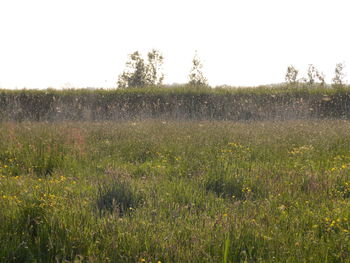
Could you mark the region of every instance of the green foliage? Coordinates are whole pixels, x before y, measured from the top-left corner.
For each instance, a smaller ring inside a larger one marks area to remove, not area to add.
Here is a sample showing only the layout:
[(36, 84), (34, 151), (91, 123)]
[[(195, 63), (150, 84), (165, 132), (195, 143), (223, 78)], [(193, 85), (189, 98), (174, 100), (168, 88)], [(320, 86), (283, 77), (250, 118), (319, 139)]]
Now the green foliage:
[(163, 81), (164, 77), (164, 74), (160, 72), (163, 62), (163, 58), (162, 54), (158, 51), (154, 49), (147, 54), (148, 59), (147, 70), (147, 85), (161, 85)]
[(334, 86), (336, 88), (340, 88), (344, 87), (344, 83), (345, 73), (343, 72), (345, 65), (342, 63), (337, 63), (335, 69), (335, 75), (333, 79), (332, 80), (332, 86)]
[(189, 76), (189, 82), (188, 84), (192, 86), (207, 86), (208, 84), (207, 80), (204, 75), (202, 70), (203, 66), (203, 65), (198, 56), (197, 51), (192, 61), (192, 67)]
[(308, 68), (307, 75), (308, 77), (307, 82), (310, 86), (311, 85), (315, 84), (317, 80), (318, 80), (321, 85), (324, 85), (325, 83), (325, 77), (323, 73), (317, 70), (315, 66), (311, 64), (310, 63)]
[(146, 63), (138, 51), (136, 51), (129, 55), (129, 60), (126, 64), (127, 69), (119, 76), (118, 83), (118, 88), (143, 88), (147, 86), (157, 85), (161, 85), (164, 78), (164, 75), (160, 72), (163, 61), (163, 57), (158, 50), (154, 49), (147, 54), (148, 59)]
[(299, 71), (293, 66), (291, 65), (289, 66), (288, 66), (286, 75), (285, 76), (285, 81), (290, 84), (294, 84), (297, 83), (297, 79)]

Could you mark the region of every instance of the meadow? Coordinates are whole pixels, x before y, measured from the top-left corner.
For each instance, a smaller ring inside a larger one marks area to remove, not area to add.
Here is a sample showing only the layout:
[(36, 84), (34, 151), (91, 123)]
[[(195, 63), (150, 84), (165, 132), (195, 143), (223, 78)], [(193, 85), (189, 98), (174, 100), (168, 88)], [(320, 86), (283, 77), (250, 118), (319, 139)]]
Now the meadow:
[(35, 122), (2, 122), (0, 129), (0, 262), (255, 262), (350, 262), (350, 122), (343, 120), (309, 120), (239, 122), (219, 121), (164, 121), (146, 120), (117, 122), (57, 122), (53, 123)]

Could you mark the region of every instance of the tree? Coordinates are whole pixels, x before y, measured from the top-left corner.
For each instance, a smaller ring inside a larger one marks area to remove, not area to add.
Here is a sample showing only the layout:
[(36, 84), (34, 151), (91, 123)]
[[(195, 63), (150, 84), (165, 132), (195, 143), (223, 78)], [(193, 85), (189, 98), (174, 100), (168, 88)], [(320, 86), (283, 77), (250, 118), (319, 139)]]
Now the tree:
[(126, 70), (119, 76), (117, 84), (119, 88), (128, 88), (145, 87), (151, 85), (158, 85), (162, 84), (164, 76), (160, 71), (163, 63), (163, 57), (158, 50), (154, 49), (148, 53), (148, 58), (147, 62), (142, 58), (141, 54), (137, 51), (129, 55), (129, 60), (126, 64)]
[(290, 65), (289, 67), (288, 65), (286, 76), (285, 74), (285, 79), (287, 83), (291, 84), (295, 84), (297, 81), (297, 77), (299, 72), (294, 66)]
[(160, 53), (160, 52), (154, 49), (152, 51), (148, 53), (148, 62), (146, 70), (147, 81), (149, 85), (161, 85), (163, 81), (164, 77), (164, 74), (160, 72), (163, 62), (163, 57)]
[(325, 83), (325, 77), (323, 73), (318, 71), (314, 65), (313, 64), (309, 64), (309, 67), (307, 73), (308, 77), (307, 82), (308, 84), (313, 85), (316, 81), (317, 79), (323, 86)]
[(206, 86), (208, 85), (207, 80), (204, 76), (203, 72), (202, 71), (203, 66), (198, 56), (197, 52), (196, 52), (192, 61), (192, 68), (189, 75), (189, 84), (193, 86)]
[(337, 65), (336, 63), (335, 74), (335, 75), (333, 79), (332, 80), (334, 87), (342, 87), (344, 85), (344, 81), (345, 73), (343, 72), (345, 65), (342, 63), (338, 63)]

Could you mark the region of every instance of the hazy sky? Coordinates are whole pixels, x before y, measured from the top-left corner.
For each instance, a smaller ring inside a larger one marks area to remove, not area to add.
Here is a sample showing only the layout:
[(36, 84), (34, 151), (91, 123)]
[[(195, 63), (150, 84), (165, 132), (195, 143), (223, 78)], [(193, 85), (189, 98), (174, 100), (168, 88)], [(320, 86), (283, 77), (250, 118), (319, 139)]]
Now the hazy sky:
[(78, 87), (114, 87), (119, 74), (123, 71), (128, 54), (138, 50), (144, 53), (153, 48), (160, 50), (165, 58), (164, 65), (165, 83), (183, 83), (188, 81), (187, 77), (191, 66), (191, 61), (196, 49), (204, 65), (204, 72), (211, 85), (229, 84), (237, 86), (242, 85), (256, 85), (282, 82), (288, 65), (292, 64), (305, 75), (308, 64), (313, 64), (326, 74), (326, 81), (330, 82), (337, 62), (345, 62), (345, 72), (350, 76), (350, 2), (346, 0), (214, 0), (210, 1), (190, 0), (122, 0), (0, 0), (0, 88), (40, 88), (69, 86)]

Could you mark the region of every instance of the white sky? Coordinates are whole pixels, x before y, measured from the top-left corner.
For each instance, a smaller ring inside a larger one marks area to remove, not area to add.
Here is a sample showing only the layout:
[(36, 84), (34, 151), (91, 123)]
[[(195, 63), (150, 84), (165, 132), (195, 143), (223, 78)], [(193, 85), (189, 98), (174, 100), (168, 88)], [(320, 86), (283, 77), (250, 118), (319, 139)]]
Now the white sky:
[(204, 65), (204, 72), (211, 85), (227, 84), (237, 86), (256, 85), (283, 82), (287, 66), (292, 64), (305, 75), (308, 64), (314, 64), (318, 69), (326, 74), (326, 81), (331, 82), (336, 62), (345, 62), (345, 72), (350, 76), (350, 2), (346, 0), (214, 0), (210, 1), (190, 0), (34, 0), (0, 0), (0, 88), (58, 88), (70, 85), (74, 87), (114, 87), (118, 77), (125, 67), (127, 55), (137, 50), (145, 53), (153, 48), (160, 50), (165, 58), (164, 65), (165, 83), (185, 83), (191, 67), (191, 61), (196, 49)]

